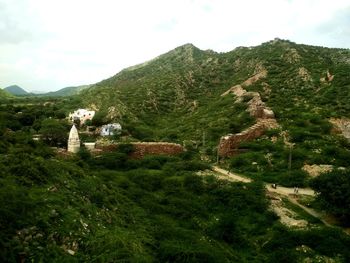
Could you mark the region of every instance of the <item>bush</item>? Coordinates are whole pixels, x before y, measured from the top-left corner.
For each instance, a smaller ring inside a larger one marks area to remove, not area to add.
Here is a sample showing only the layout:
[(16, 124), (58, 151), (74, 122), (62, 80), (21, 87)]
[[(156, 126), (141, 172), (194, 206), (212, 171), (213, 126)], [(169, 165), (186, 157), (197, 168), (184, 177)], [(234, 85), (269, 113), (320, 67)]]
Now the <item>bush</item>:
[(344, 224), (350, 225), (350, 169), (346, 170), (335, 170), (331, 172), (323, 174), (316, 178), (311, 181), (311, 186), (315, 191), (319, 193), (317, 197), (325, 209), (334, 214), (338, 216), (342, 219)]
[(193, 192), (197, 194), (199, 194), (203, 193), (205, 189), (204, 186), (202, 177), (195, 175), (186, 175), (184, 179), (184, 187), (188, 190)]
[(290, 172), (286, 172), (282, 173), (278, 180), (280, 184), (281, 184), (288, 187), (296, 187), (294, 186), (302, 187), (306, 186), (307, 173), (305, 171), (299, 170), (291, 170)]
[(101, 166), (108, 169), (124, 169), (126, 166), (127, 159), (127, 155), (123, 153), (113, 152), (111, 153), (104, 153), (104, 154), (93, 159), (93, 162), (92, 162), (94, 165)]

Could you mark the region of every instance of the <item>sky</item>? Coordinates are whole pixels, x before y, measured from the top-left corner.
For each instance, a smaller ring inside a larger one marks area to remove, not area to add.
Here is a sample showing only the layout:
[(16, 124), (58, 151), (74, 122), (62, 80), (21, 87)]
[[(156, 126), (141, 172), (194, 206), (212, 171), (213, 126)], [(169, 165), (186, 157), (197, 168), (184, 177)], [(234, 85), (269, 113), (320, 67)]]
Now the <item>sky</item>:
[(179, 0), (0, 0), (0, 88), (16, 84), (28, 91), (38, 91), (45, 92), (57, 90), (65, 87), (95, 83), (114, 75), (124, 68), (144, 62), (186, 43), (191, 43), (203, 50), (210, 49), (219, 52), (227, 52), (239, 46), (255, 46), (276, 38), (287, 39), (297, 43), (340, 48), (350, 48), (350, 0)]

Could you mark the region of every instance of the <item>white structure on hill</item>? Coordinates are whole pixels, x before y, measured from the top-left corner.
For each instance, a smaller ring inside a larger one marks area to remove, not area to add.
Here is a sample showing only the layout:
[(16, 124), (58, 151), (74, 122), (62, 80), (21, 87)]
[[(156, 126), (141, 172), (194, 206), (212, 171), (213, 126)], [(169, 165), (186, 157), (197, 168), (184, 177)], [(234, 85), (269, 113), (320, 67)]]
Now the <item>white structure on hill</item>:
[(75, 111), (74, 112), (69, 114), (69, 117), (70, 121), (75, 122), (73, 121), (79, 120), (80, 122), (80, 124), (84, 124), (86, 120), (92, 120), (95, 114), (95, 111), (92, 111), (84, 109), (79, 109)]
[(78, 132), (74, 124), (73, 125), (70, 131), (68, 141), (68, 147), (67, 151), (69, 152), (76, 153), (80, 150), (80, 142)]
[(100, 135), (103, 136), (110, 136), (115, 135), (120, 133), (122, 129), (121, 125), (118, 123), (114, 123), (110, 124), (104, 125), (101, 127), (101, 130)]

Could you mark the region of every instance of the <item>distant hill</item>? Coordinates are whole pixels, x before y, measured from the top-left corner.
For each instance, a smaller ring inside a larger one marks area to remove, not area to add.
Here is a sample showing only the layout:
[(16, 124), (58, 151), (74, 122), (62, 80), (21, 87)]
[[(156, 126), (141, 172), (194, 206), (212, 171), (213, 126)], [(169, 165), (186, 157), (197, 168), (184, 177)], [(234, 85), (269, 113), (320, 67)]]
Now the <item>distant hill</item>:
[(45, 93), (43, 94), (38, 94), (38, 96), (54, 96), (52, 97), (61, 96), (70, 96), (79, 94), (81, 91), (90, 87), (90, 85), (80, 85), (82, 86), (78, 86), (66, 87), (61, 89), (57, 91)]
[(29, 95), (29, 93), (22, 88), (17, 85), (13, 85), (9, 86), (3, 89), (5, 90), (11, 94), (18, 96)]

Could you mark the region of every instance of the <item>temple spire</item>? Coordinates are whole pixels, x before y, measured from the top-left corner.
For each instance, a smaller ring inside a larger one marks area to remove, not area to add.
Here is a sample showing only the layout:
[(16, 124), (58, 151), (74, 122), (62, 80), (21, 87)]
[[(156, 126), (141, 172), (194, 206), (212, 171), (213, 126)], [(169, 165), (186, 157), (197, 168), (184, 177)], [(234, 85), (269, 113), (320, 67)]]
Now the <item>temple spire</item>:
[(80, 149), (80, 143), (78, 131), (74, 124), (73, 125), (70, 131), (68, 141), (68, 152), (77, 153)]

